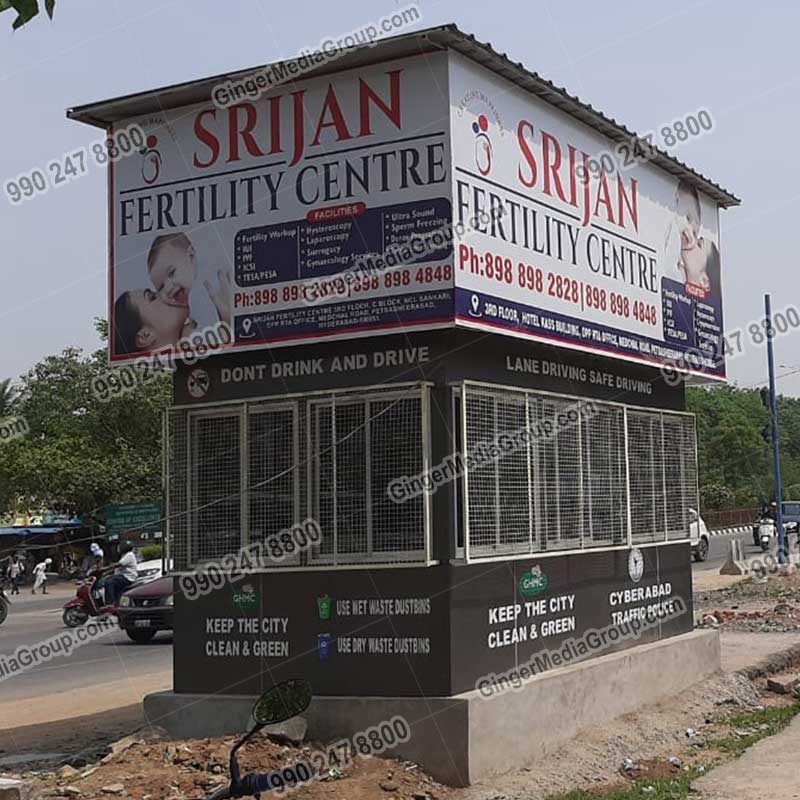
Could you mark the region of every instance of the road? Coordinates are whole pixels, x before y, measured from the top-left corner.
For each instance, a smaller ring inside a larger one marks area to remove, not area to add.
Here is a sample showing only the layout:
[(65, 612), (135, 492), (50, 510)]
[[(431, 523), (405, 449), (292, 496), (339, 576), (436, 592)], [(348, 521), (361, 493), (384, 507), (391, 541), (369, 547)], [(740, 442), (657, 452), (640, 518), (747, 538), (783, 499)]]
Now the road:
[[(121, 736), (144, 724), (140, 702), (146, 693), (172, 688), (172, 638), (160, 633), (149, 646), (134, 645), (115, 625), (110, 631), (96, 630), (97, 634), (84, 642), (78, 638), (90, 628), (69, 631), (62, 623), (61, 609), (75, 589), (63, 584), (52, 587), (51, 594), (32, 596), (29, 589), (23, 588), (21, 595), (12, 597), (13, 604), (6, 622), (0, 628), (0, 768), (13, 765), (8, 759), (16, 759), (29, 746), (37, 752), (80, 752), (88, 746), (106, 742), (110, 735)], [(10, 657), (20, 648), (33, 648), (65, 633), (76, 643), (70, 655), (58, 655), (9, 675)], [(75, 742), (71, 747), (64, 746), (70, 739)], [(71, 720), (59, 725), (58, 720)]]
[[(709, 555), (706, 561), (701, 563), (693, 563), (694, 573), (712, 570), (717, 572), (730, 554), (730, 542), (739, 539), (742, 544), (742, 549), (745, 559), (751, 559), (763, 556), (761, 548), (753, 544), (752, 535), (748, 528), (746, 533), (711, 536), (710, 541)], [(793, 533), (789, 538), (789, 542), (792, 552), (796, 552), (796, 537)], [(777, 543), (773, 541), (772, 553), (776, 556), (777, 548)]]

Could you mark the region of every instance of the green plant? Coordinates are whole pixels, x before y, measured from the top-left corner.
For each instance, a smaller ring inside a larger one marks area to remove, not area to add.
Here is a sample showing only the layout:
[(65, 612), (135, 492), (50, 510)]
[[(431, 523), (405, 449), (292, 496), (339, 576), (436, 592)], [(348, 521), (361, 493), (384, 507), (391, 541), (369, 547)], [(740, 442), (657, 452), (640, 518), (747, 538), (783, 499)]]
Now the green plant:
[(140, 556), (143, 562), (145, 561), (161, 559), (163, 554), (163, 547), (159, 544), (154, 544), (150, 545), (146, 545), (140, 549)]

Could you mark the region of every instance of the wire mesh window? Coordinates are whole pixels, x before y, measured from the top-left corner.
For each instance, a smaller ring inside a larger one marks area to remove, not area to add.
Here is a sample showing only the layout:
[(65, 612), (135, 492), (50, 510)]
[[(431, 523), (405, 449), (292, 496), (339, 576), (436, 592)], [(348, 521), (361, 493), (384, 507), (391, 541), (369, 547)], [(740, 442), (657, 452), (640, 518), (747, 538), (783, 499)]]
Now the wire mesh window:
[(398, 503), (389, 498), (389, 483), (399, 477), (416, 475), (424, 471), (427, 448), (423, 411), (423, 394), (418, 390), (404, 394), (333, 397), (310, 402), (309, 455), (311, 477), (309, 483), (311, 513), (320, 524), (323, 542), (312, 553), (313, 560), (337, 564), (369, 562), (384, 563), (427, 560), (426, 530), (427, 498), (423, 494)]
[(193, 563), (215, 560), (238, 550), (242, 543), (241, 484), (242, 480), (241, 457), (241, 414), (236, 411), (222, 414), (205, 414), (190, 417), (190, 478), (189, 500), (190, 504), (189, 557)]
[(294, 406), (276, 407), (267, 406), (250, 408), (248, 416), (248, 484), (247, 489), (248, 513), (247, 542), (262, 541), (299, 521), (298, 468), (297, 411)]
[(246, 544), (264, 540), (311, 517), (323, 533), (319, 544), (269, 567), (288, 567), (340, 564), (418, 562), (428, 561), (429, 499), (425, 494), (396, 504), (387, 493), (388, 484), (397, 478), (421, 474), (428, 463), (428, 428), (424, 419), (427, 387), (412, 386), (395, 389), (337, 393), (309, 398), (284, 399), (202, 410), (171, 409), (167, 414), (165, 458), (168, 548), (176, 570), (181, 571), (237, 551)]
[(685, 538), (689, 529), (689, 509), (697, 507), (696, 449), (693, 416), (627, 409), (619, 405), (526, 391), (464, 384), (460, 391), (460, 438), (464, 439), (469, 466), (460, 498), (466, 494), (466, 535), (470, 559), (522, 553), (592, 548)]

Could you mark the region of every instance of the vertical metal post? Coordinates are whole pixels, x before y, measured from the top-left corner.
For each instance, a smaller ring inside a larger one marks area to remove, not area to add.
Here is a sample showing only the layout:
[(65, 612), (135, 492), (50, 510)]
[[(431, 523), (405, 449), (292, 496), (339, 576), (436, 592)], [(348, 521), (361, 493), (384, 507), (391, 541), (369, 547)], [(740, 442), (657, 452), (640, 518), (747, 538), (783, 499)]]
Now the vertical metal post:
[(771, 312), (771, 300), (769, 294), (765, 294), (765, 324), (767, 344), (769, 379), (770, 407), (772, 435), (776, 512), (776, 522), (778, 537), (778, 563), (782, 565), (787, 563), (787, 552), (782, 513), (782, 483), (779, 440), (779, 426), (776, 397), (773, 340), (774, 333), (772, 325)]
[(337, 445), (336, 439), (337, 435), (336, 415), (337, 411), (336, 402), (336, 394), (333, 393), (331, 399), (331, 431), (332, 453), (332, 499), (333, 533), (333, 562), (334, 566), (338, 566), (338, 494)]
[(529, 435), (526, 447), (528, 503), (528, 553), (534, 552), (534, 516), (535, 512), (533, 499), (534, 495), (534, 483), (531, 448), (534, 440), (531, 434), (530, 396), (526, 391), (525, 396), (525, 420), (526, 430)]
[(632, 521), (631, 498), (630, 475), (630, 459), (628, 417), (628, 410), (626, 406), (623, 410), (625, 463), (626, 502), (627, 541), (628, 547), (632, 546)]
[(467, 458), (469, 450), (467, 419), (467, 383), (462, 381), (460, 394), (461, 410), (461, 420), (462, 432), (461, 443), (463, 463), (462, 496), (462, 514), (464, 533), (464, 556), (466, 564), (470, 562), (470, 535), (469, 516), (470, 512), (469, 503), (469, 470), (467, 464)]

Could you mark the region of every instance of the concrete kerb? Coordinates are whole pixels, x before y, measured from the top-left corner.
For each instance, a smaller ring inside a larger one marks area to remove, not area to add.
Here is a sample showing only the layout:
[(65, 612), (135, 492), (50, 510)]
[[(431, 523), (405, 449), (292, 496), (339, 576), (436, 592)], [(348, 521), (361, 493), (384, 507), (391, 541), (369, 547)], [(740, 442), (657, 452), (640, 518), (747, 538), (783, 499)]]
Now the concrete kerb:
[[(527, 682), (522, 690), (504, 692), (487, 699), (476, 690), (449, 698), (373, 697), (317, 697), (305, 715), (310, 739), (326, 741), (348, 736), (395, 715), (405, 716), (412, 729), (411, 739), (386, 754), (416, 762), (440, 782), (463, 787), (487, 775), (510, 771), (545, 754), (585, 730), (679, 693), (720, 670), (720, 639), (717, 630), (697, 630), (667, 639), (641, 645), (543, 673)], [(206, 696), (158, 692), (144, 698), (145, 715), (178, 739), (229, 735), (245, 731), (255, 697), (222, 695)]]

